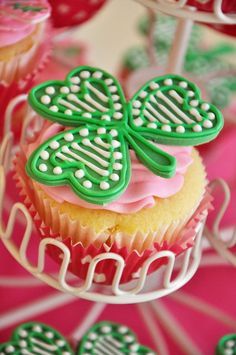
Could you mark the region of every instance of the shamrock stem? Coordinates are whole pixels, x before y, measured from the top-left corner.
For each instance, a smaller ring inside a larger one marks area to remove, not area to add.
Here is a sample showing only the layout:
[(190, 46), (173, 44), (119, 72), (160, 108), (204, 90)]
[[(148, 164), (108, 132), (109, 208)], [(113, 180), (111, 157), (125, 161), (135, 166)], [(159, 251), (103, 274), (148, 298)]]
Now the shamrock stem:
[(144, 138), (138, 133), (128, 128), (124, 133), (127, 140), (131, 146), (134, 150), (139, 160), (150, 170), (155, 174), (165, 178), (171, 178), (175, 174), (176, 166), (176, 160), (175, 158), (148, 141), (148, 140)]

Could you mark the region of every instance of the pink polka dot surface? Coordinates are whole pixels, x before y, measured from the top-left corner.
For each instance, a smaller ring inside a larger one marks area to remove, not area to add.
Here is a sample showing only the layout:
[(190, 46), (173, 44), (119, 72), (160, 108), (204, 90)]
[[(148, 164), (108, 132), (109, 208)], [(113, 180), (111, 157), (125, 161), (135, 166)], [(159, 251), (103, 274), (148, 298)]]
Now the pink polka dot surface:
[(63, 0), (49, 0), (52, 7), (52, 20), (55, 27), (63, 27), (74, 26), (79, 25), (93, 17), (98, 10), (105, 4), (106, 0), (76, 0), (78, 1), (70, 0), (69, 1)]

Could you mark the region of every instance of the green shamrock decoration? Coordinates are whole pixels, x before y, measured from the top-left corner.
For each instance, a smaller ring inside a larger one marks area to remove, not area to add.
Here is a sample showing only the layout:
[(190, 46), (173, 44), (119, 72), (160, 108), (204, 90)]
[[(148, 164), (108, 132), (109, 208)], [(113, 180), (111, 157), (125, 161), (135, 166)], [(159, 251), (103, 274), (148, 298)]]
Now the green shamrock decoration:
[(52, 355), (73, 355), (74, 353), (67, 341), (62, 335), (51, 327), (47, 325), (41, 323), (33, 322), (25, 323), (16, 328), (13, 333), (10, 341), (2, 344), (0, 344), (0, 355), (6, 355), (43, 354)]
[(50, 81), (33, 88), (29, 95), (29, 101), (34, 110), (44, 117), (65, 126), (76, 127), (59, 133), (40, 145), (29, 158), (26, 169), (30, 176), (41, 183), (54, 186), (70, 185), (79, 197), (91, 203), (98, 204), (110, 203), (125, 191), (129, 183), (131, 171), (129, 148), (134, 150), (139, 160), (150, 170), (155, 174), (165, 178), (170, 178), (175, 174), (176, 164), (175, 158), (156, 146), (153, 142), (171, 145), (196, 145), (208, 142), (216, 137), (223, 125), (222, 115), (216, 107), (203, 101), (198, 88), (191, 82), (178, 75), (168, 75), (156, 78), (145, 84), (133, 97), (130, 101), (126, 102), (123, 92), (117, 80), (103, 70), (86, 66), (76, 68), (70, 72), (65, 81)]
[(32, 11), (34, 12), (38, 12), (43, 10), (45, 8), (37, 6), (24, 5), (17, 2), (18, 3), (13, 4), (13, 8), (15, 9), (19, 9), (23, 11), (24, 12)]
[(217, 346), (215, 354), (218, 355), (227, 355), (232, 354), (232, 355), (236, 354), (236, 334), (228, 334), (230, 335), (226, 335), (221, 338)]
[(120, 355), (125, 354), (130, 355), (134, 354), (139, 355), (156, 355), (156, 353), (148, 348), (138, 343), (135, 334), (127, 327), (119, 324), (108, 322), (102, 322), (96, 324), (86, 333), (81, 342), (78, 351), (78, 355), (94, 355), (92, 354), (109, 355), (113, 354)]

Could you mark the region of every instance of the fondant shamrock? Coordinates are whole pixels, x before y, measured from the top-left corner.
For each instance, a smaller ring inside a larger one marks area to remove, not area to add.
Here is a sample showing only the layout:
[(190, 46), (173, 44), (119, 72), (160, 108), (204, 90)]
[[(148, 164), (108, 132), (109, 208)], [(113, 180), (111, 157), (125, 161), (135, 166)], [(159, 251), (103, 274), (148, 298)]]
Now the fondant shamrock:
[(75, 126), (76, 128), (63, 131), (49, 139), (38, 147), (29, 158), (26, 169), (29, 175), (36, 180), (47, 185), (70, 185), (79, 197), (89, 202), (97, 204), (106, 204), (117, 198), (128, 186), (131, 170), (129, 148), (133, 149), (141, 162), (155, 174), (168, 178), (174, 175), (176, 166), (175, 158), (156, 146), (154, 142), (173, 145), (196, 145), (210, 141), (216, 137), (223, 125), (222, 115), (215, 106), (202, 101), (198, 88), (192, 83), (177, 75), (168, 75), (156, 78), (146, 83), (127, 103), (118, 81), (105, 71), (95, 68), (84, 66), (71, 71), (65, 81), (50, 81), (36, 87), (30, 92), (29, 101), (34, 110), (47, 119), (57, 122), (65, 126)]
[(236, 354), (236, 334), (230, 334), (222, 337), (219, 342), (216, 349), (216, 355), (225, 355)]
[(58, 332), (52, 328), (47, 325), (41, 323), (32, 322), (28, 323), (25, 323), (17, 327), (13, 333), (10, 341), (2, 344), (0, 344), (0, 355), (8, 355), (10, 354), (15, 355), (33, 354), (62, 355), (73, 355), (74, 353), (71, 348), (66, 339)]
[(93, 355), (91, 354), (109, 355), (113, 354), (120, 355), (125, 354), (130, 355), (134, 354), (139, 355), (156, 355), (156, 353), (148, 348), (144, 346), (139, 344), (135, 335), (129, 328), (123, 325), (113, 323), (109, 322), (102, 322), (94, 325), (86, 334), (83, 338), (80, 344), (78, 351), (78, 355)]
[[(47, 0), (23, 0), (19, 1), (9, 0), (0, 2), (0, 18), (5, 17), (15, 19), (18, 21), (27, 22), (34, 24), (40, 22), (44, 20), (50, 16), (50, 6)], [(0, 29), (1, 27), (1, 20), (0, 22)]]

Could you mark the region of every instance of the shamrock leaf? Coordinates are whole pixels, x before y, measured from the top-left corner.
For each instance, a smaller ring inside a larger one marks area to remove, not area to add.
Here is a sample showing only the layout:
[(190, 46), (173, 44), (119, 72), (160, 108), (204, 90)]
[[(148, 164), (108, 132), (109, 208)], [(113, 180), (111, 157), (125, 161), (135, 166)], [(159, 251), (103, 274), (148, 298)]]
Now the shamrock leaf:
[(11, 341), (1, 344), (0, 345), (0, 351), (1, 355), (7, 355), (11, 354), (16, 355), (30, 354), (65, 355), (73, 355), (74, 353), (70, 347), (66, 339), (58, 332), (52, 328), (46, 325), (41, 323), (32, 322), (30, 323), (25, 323), (16, 328), (12, 335)]
[(90, 328), (90, 330), (86, 333), (81, 342), (77, 354), (80, 355), (90, 355), (94, 354), (109, 355), (113, 354), (120, 355), (125, 354), (156, 355), (156, 353), (148, 348), (138, 343), (136, 336), (128, 327), (122, 325), (109, 322), (102, 322), (96, 324)]
[(70, 185), (77, 195), (89, 202), (96, 204), (105, 204), (113, 201), (127, 188), (130, 177), (130, 165), (129, 146), (134, 150), (139, 160), (152, 172), (163, 177), (168, 178), (174, 175), (176, 166), (176, 159), (156, 146), (153, 142), (174, 145), (195, 145), (207, 142), (216, 137), (223, 125), (221, 113), (214, 106), (202, 101), (199, 91), (194, 84), (177, 75), (169, 75), (153, 79), (137, 92), (129, 103), (126, 102), (121, 88), (116, 80), (109, 74), (99, 69), (87, 67), (81, 67), (72, 71), (67, 77), (65, 82), (57, 81), (51, 81), (40, 85), (33, 89), (29, 96), (30, 105), (41, 115), (51, 120), (69, 126), (77, 126), (75, 130), (65, 131), (51, 138), (40, 146), (31, 156), (27, 164), (27, 172), (31, 177), (40, 182), (49, 185)]
[(223, 125), (222, 115), (216, 107), (202, 100), (199, 89), (191, 82), (178, 75), (169, 75), (157, 78), (150, 81), (140, 90), (133, 97), (129, 104), (132, 111), (132, 115), (130, 115), (130, 126), (137, 132), (148, 138), (164, 144), (175, 145), (196, 145), (208, 142), (216, 137)]
[(106, 125), (113, 125), (126, 120), (126, 104), (122, 89), (116, 79), (109, 74), (99, 69), (88, 67), (80, 67), (70, 72), (64, 82), (60, 81), (49, 81), (36, 87), (30, 92), (29, 101), (36, 112), (50, 120), (58, 122), (64, 125), (77, 126), (81, 123), (89, 122), (102, 126), (105, 120)]
[(128, 146), (121, 133), (114, 129), (87, 125), (74, 129), (64, 131), (54, 136), (42, 145), (40, 145), (30, 158), (27, 165), (27, 170), (28, 174), (40, 182), (49, 185), (59, 186), (69, 184), (78, 196), (92, 203), (99, 204), (108, 203), (123, 192), (129, 183), (130, 175), (130, 159), (128, 150)]

